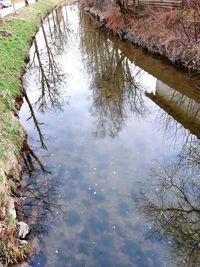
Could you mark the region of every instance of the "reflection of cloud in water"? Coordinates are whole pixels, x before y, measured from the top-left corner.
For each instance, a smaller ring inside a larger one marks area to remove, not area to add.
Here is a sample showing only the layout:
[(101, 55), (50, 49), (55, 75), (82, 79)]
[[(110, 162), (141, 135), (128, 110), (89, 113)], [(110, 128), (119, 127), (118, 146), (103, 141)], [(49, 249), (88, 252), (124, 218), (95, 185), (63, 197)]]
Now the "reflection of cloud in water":
[[(41, 130), (45, 129), (45, 141), (48, 151), (38, 151), (40, 156), (48, 162), (48, 169), (53, 170), (53, 177), (49, 181), (49, 188), (53, 190), (54, 201), (61, 205), (68, 204), (64, 216), (59, 215), (54, 217), (50, 215), (45, 218), (43, 225), (47, 226), (47, 232), (43, 233), (41, 251), (32, 262), (34, 267), (38, 262), (43, 266), (121, 266), (132, 266), (159, 267), (168, 265), (173, 266), (167, 256), (167, 246), (157, 238), (146, 238), (150, 225), (139, 216), (131, 200), (131, 191), (138, 193), (143, 186), (143, 182), (146, 178), (150, 166), (158, 159), (162, 161), (168, 157), (172, 160), (173, 156), (183, 146), (171, 147), (169, 140), (163, 138), (162, 133), (156, 128), (154, 122), (156, 105), (144, 95), (144, 90), (153, 91), (155, 86), (155, 78), (136, 67), (124, 54), (117, 41), (115, 45), (98, 31), (94, 31), (88, 24), (82, 21), (80, 41), (78, 28), (79, 18), (77, 10), (73, 8), (68, 15), (71, 33), (69, 47), (63, 54), (55, 48), (56, 54), (54, 60), (59, 62), (63, 69), (69, 73), (67, 86), (71, 91), (70, 105), (63, 104), (61, 112), (49, 112), (49, 109), (45, 109), (45, 114), (34, 110), (36, 119), (39, 123), (44, 122)], [(30, 87), (27, 91), (32, 102), (36, 102), (35, 90), (39, 96), (42, 90)], [(38, 185), (50, 175), (42, 175), (36, 166), (39, 174)], [(105, 122), (105, 128), (98, 130), (94, 122)], [(29, 126), (31, 137), (35, 138), (34, 126)], [(92, 132), (96, 133), (103, 138), (95, 138)], [(104, 45), (108, 50), (101, 55)], [(23, 112), (27, 118), (27, 107)], [(89, 43), (79, 43), (88, 39)], [(113, 139), (109, 138), (109, 135), (118, 137)], [(56, 39), (52, 35), (53, 43)], [(47, 24), (44, 29), (48, 31)], [(94, 58), (96, 53), (99, 58)]]

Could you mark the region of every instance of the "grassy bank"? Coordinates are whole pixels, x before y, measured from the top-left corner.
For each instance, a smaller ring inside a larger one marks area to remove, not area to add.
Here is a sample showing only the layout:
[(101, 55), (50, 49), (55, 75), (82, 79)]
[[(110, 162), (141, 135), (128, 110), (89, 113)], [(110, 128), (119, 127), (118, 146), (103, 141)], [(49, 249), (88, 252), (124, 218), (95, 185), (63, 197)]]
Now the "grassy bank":
[[(14, 105), (14, 101), (17, 97), (21, 95), (21, 83), (20, 78), (24, 70), (25, 66), (25, 59), (31, 43), (32, 38), (37, 30), (38, 25), (42, 17), (60, 1), (54, 0), (42, 0), (35, 4), (30, 7), (21, 9), (22, 10), (17, 11), (17, 16), (10, 16), (5, 19), (4, 24), (0, 26), (0, 31), (4, 33), (9, 36), (0, 36), (0, 110), (3, 126), (1, 123), (1, 136), (4, 137), (0, 139), (0, 161), (6, 157), (6, 139), (9, 139), (17, 145), (20, 141), (15, 137), (20, 135), (17, 133), (12, 135), (13, 131), (10, 131), (9, 127), (17, 129), (16, 123), (12, 126), (9, 118), (5, 120), (2, 117), (7, 113), (15, 109)], [(10, 121), (8, 126), (7, 121)]]
[(20, 261), (26, 258), (29, 252), (29, 244), (21, 244), (17, 238), (18, 229), (17, 218), (15, 218), (15, 205), (17, 201), (16, 189), (19, 184), (22, 171), (20, 161), (20, 153), (25, 137), (25, 132), (19, 123), (17, 117), (18, 109), (16, 99), (21, 97), (21, 77), (24, 71), (26, 64), (26, 60), (30, 45), (42, 18), (57, 5), (59, 4), (60, 0), (38, 0), (40, 1), (28, 7), (23, 8), (17, 11), (17, 15), (4, 18), (4, 23), (0, 27), (0, 261), (8, 264)]

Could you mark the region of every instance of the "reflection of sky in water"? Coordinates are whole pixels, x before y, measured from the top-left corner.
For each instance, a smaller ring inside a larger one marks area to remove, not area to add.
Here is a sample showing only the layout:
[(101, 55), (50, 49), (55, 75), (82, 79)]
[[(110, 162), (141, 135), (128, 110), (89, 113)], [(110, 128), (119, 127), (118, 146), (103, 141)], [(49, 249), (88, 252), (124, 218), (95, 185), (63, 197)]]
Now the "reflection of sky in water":
[[(48, 151), (35, 150), (42, 160), (52, 172), (56, 180), (60, 184), (56, 189), (60, 197), (61, 204), (67, 205), (67, 211), (64, 216), (60, 215), (47, 222), (49, 231), (41, 237), (40, 251), (32, 260), (31, 266), (116, 266), (135, 266), (144, 267), (169, 266), (169, 261), (165, 259), (165, 244), (146, 235), (151, 227), (142, 220), (134, 209), (132, 194), (138, 191), (148, 175), (149, 168), (157, 161), (171, 160), (177, 153), (180, 147), (179, 143), (174, 146), (171, 139), (164, 138), (159, 128), (154, 122), (159, 109), (144, 95), (145, 105), (148, 110), (144, 117), (138, 118), (129, 111), (124, 126), (115, 138), (107, 137), (98, 139), (94, 137), (96, 117), (92, 116), (90, 111), (93, 104), (91, 82), (91, 76), (84, 64), (88, 57), (82, 57), (78, 29), (79, 18), (77, 14), (77, 10), (70, 7), (68, 11), (68, 17), (72, 31), (68, 46), (63, 54), (59, 55), (57, 59), (62, 66), (63, 71), (67, 74), (67, 82), (63, 89), (66, 93), (66, 98), (69, 103), (64, 106), (62, 112), (58, 111), (46, 113), (40, 113), (35, 110), (38, 121), (45, 124), (40, 126), (45, 136), (45, 141)], [(24, 103), (20, 115), (21, 119), (28, 132), (30, 143), (34, 147), (38, 147), (38, 143), (34, 141), (37, 137), (35, 129), (31, 123), (26, 121), (29, 113), (28, 107)], [(148, 92), (155, 91), (156, 79), (144, 71), (138, 80)], [(34, 76), (30, 77), (27, 72), (25, 87), (33, 104), (40, 92), (34, 85)]]

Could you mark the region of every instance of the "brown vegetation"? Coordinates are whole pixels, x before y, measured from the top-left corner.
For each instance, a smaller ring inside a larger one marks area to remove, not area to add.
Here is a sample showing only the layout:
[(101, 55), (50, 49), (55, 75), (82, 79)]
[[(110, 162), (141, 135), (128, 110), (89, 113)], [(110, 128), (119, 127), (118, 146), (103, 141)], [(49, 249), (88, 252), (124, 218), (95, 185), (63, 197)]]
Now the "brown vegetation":
[(107, 0), (106, 4), (107, 8), (98, 8), (95, 0), (90, 0), (88, 5), (88, 1), (82, 0), (82, 5), (85, 11), (89, 12), (92, 16), (98, 18), (99, 26), (103, 27), (117, 35), (123, 39), (138, 45), (148, 50), (149, 52), (160, 55), (169, 59), (169, 60), (177, 65), (183, 66), (189, 70), (200, 72), (200, 0), (193, 1), (192, 8), (176, 9), (161, 8), (149, 6), (132, 6), (122, 12), (121, 9), (117, 3), (112, 3)]

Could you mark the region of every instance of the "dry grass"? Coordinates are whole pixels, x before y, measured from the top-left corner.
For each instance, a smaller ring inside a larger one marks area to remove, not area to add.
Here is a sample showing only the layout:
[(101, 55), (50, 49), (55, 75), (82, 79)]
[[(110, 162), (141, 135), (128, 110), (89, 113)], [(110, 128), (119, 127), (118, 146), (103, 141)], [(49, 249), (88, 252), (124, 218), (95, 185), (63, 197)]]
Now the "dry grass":
[(112, 30), (116, 34), (121, 37), (122, 37), (125, 27), (124, 19), (122, 14), (117, 8), (113, 7), (113, 9), (109, 9), (108, 11), (104, 12), (104, 14), (106, 22), (106, 27), (110, 30)]
[[(183, 66), (190, 71), (194, 71), (200, 73), (200, 12), (196, 9), (184, 9), (180, 10), (176, 9), (174, 10), (158, 8), (150, 6), (146, 6), (132, 7), (131, 10), (121, 13), (119, 8), (110, 3), (110, 7), (107, 11), (103, 11), (95, 7), (94, 3), (92, 8), (88, 7), (84, 8), (95, 16), (99, 18), (99, 25), (104, 27), (124, 39), (140, 46), (146, 49), (151, 53), (158, 54), (168, 59), (177, 65)], [(90, 0), (90, 7), (91, 5), (92, 0)], [(200, 0), (197, 1), (199, 4)], [(86, 6), (86, 1), (84, 5)], [(109, 6), (107, 1), (107, 6)]]

